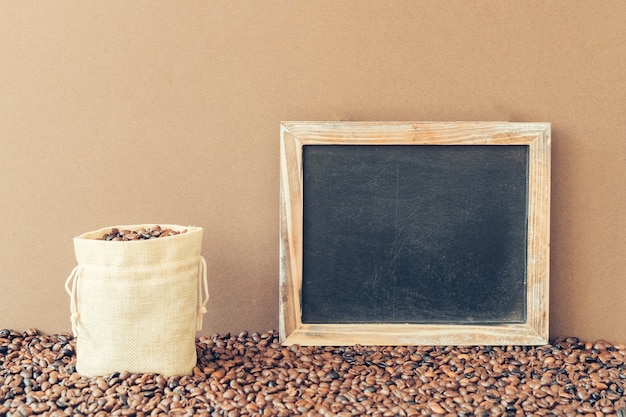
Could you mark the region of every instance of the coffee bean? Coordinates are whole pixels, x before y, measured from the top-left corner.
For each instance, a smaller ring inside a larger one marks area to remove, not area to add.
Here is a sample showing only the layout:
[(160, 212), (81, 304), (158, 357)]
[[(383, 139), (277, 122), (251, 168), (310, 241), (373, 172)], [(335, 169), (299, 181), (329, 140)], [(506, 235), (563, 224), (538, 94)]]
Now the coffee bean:
[(335, 380), (340, 378), (340, 375), (335, 371), (333, 370), (329, 372), (324, 376), (329, 379)]
[[(0, 415), (24, 416), (45, 414), (50, 416), (75, 415), (233, 415), (285, 416), (292, 415), (370, 415), (382, 416), (455, 415), (459, 416), (498, 415), (614, 415), (626, 417), (625, 345), (612, 345), (606, 341), (582, 342), (574, 338), (558, 339), (550, 345), (534, 347), (506, 346), (501, 347), (385, 346), (322, 347), (280, 346), (276, 332), (228, 334), (197, 338), (198, 359), (192, 374), (177, 376), (133, 373), (129, 371), (89, 378), (75, 372), (75, 341), (71, 335), (40, 335), (34, 328), (21, 333), (5, 329), (0, 331)], [(147, 234), (147, 230), (138, 230), (138, 235)]]
[(99, 240), (112, 241), (124, 241), (145, 240), (176, 235), (187, 232), (187, 228), (181, 231), (177, 231), (170, 228), (163, 229), (158, 224), (149, 228), (141, 228), (137, 230), (120, 230), (117, 228), (112, 228), (110, 232), (105, 234), (99, 238)]

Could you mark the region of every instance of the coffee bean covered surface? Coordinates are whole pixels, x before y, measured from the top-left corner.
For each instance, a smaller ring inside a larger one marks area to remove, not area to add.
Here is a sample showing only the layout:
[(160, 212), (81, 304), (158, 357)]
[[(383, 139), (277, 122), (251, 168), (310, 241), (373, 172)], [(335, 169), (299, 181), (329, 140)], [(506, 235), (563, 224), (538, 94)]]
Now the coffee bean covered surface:
[(103, 235), (99, 240), (112, 241), (124, 241), (145, 240), (177, 235), (183, 233), (187, 233), (187, 228), (181, 231), (177, 231), (170, 228), (163, 229), (160, 225), (156, 225), (148, 228), (142, 228), (135, 230), (120, 230), (117, 228), (112, 228), (110, 232)]
[(196, 341), (198, 361), (192, 375), (171, 377), (155, 374), (141, 374), (124, 371), (97, 377), (80, 376), (75, 370), (75, 340), (70, 334), (42, 335), (32, 328), (22, 333), (6, 329), (0, 331), (0, 415), (5, 416), (107, 416), (276, 416), (458, 416), (626, 416), (626, 400), (625, 345), (613, 345), (603, 341), (583, 342), (573, 337), (556, 339), (550, 345), (534, 347), (510, 346), (443, 347), (421, 346), (389, 347), (356, 346), (352, 347), (282, 347), (275, 332), (229, 335), (200, 336)]

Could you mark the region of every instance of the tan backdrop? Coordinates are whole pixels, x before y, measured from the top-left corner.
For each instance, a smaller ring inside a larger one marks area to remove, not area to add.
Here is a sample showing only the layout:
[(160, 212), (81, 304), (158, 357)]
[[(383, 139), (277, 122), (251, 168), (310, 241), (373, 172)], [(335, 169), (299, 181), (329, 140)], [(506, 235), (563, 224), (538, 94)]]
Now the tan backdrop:
[(375, 1), (228, 1), (190, 2), (1, 2), (0, 7), (0, 202), (0, 326), (21, 330), (32, 326), (50, 334), (69, 330), (69, 301), (62, 284), (75, 264), (71, 238), (83, 232), (115, 224), (174, 223), (204, 227), (203, 253), (209, 264), (211, 299), (203, 333), (270, 330), (278, 327), (278, 144), (280, 120), (497, 120), (551, 122), (553, 135), (551, 334), (626, 343), (626, 256), (625, 130), (626, 84), (626, 2)]

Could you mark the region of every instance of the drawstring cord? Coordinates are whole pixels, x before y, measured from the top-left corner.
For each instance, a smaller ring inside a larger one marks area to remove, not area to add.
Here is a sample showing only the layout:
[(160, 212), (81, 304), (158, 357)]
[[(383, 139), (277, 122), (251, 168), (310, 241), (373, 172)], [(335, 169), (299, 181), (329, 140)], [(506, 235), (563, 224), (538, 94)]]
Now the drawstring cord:
[(198, 282), (198, 307), (196, 321), (196, 327), (197, 331), (202, 330), (203, 324), (203, 316), (207, 311), (206, 306), (209, 300), (209, 294), (207, 280), (207, 265), (205, 259), (200, 255), (199, 269)]
[[(205, 259), (201, 256), (199, 264), (198, 285), (198, 304), (196, 322), (196, 328), (198, 331), (202, 330), (203, 324), (203, 317), (207, 312), (206, 306), (207, 306), (209, 299), (209, 295), (207, 279), (207, 267)], [(73, 335), (77, 338), (78, 330), (79, 315), (77, 307), (77, 291), (78, 273), (81, 265), (77, 265), (72, 271), (65, 283), (65, 289), (70, 297), (70, 309), (71, 313), (70, 317)]]
[(76, 294), (77, 290), (78, 272), (81, 265), (77, 265), (72, 271), (65, 283), (65, 287), (66, 291), (70, 297), (70, 309), (71, 313), (70, 317), (73, 335), (76, 337), (78, 332), (78, 326), (79, 314), (77, 309), (77, 305)]

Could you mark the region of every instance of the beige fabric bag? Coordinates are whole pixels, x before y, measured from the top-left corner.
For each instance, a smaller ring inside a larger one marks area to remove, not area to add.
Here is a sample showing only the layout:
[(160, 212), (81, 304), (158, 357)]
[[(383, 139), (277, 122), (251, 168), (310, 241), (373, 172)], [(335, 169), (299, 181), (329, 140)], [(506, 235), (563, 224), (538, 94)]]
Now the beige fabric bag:
[[(172, 236), (147, 240), (110, 242), (96, 239), (111, 231), (110, 227), (87, 233), (74, 238), (75, 254), (78, 264), (66, 282), (66, 290), (70, 296), (72, 329), (76, 338), (77, 372), (87, 376), (105, 375), (113, 372), (156, 373), (171, 376), (192, 373), (197, 360), (195, 346), (196, 331), (202, 329), (202, 320), (209, 297), (206, 280), (206, 264), (201, 254), (202, 228), (160, 224), (162, 228), (188, 232)], [(135, 230), (153, 225), (114, 226), (121, 230)]]

